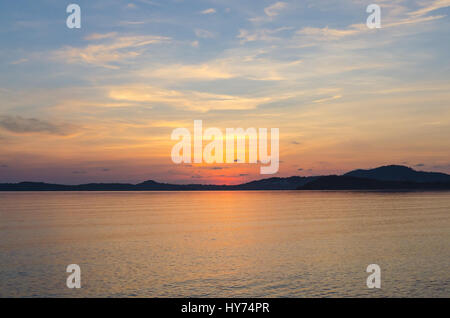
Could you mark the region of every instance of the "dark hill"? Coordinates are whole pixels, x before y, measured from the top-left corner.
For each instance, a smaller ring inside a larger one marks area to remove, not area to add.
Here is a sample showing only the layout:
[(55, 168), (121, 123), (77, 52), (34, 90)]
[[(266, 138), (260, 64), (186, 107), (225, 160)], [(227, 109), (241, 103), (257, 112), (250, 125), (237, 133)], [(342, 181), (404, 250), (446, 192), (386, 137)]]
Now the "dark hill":
[(76, 185), (63, 185), (38, 182), (4, 183), (0, 185), (0, 191), (181, 191), (236, 190), (294, 190), (298, 187), (312, 180), (317, 177), (301, 177), (295, 176), (286, 178), (271, 178), (254, 181), (238, 185), (216, 185), (188, 184), (184, 185), (176, 184), (161, 183), (151, 180), (145, 181), (138, 184), (114, 183), (95, 183)]
[(404, 181), (392, 181), (378, 180), (348, 176), (339, 176), (333, 175), (331, 176), (327, 176), (321, 177), (302, 186), (298, 187), (298, 190), (450, 190), (450, 182), (446, 183), (441, 183), (437, 182), (431, 183)]
[(214, 190), (293, 190), (297, 189), (308, 190), (370, 190), (393, 189), (415, 189), (419, 190), (446, 189), (450, 190), (450, 174), (416, 171), (408, 167), (391, 165), (369, 170), (354, 170), (342, 176), (320, 176), (306, 177), (294, 176), (285, 178), (275, 177), (263, 179), (237, 185), (215, 185), (189, 184), (185, 185), (162, 183), (150, 180), (137, 184), (115, 183), (95, 183), (76, 185), (63, 185), (38, 182), (0, 183), (0, 191), (191, 191)]
[(450, 175), (442, 173), (417, 171), (405, 166), (395, 165), (388, 166), (384, 166), (373, 169), (367, 170), (363, 170), (361, 169), (352, 171), (343, 175), (353, 177), (364, 178), (387, 181), (400, 181), (423, 182), (450, 182)]
[(282, 178), (276, 177), (259, 180), (254, 181), (234, 186), (236, 189), (243, 190), (294, 190), (301, 186), (302, 186), (309, 182), (314, 180), (319, 177), (309, 177), (291, 176), (293, 177)]

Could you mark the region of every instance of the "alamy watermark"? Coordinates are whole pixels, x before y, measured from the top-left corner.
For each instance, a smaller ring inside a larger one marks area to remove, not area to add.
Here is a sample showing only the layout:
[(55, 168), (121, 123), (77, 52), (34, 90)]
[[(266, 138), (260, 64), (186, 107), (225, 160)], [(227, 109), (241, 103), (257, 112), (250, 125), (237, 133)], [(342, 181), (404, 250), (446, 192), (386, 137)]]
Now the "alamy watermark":
[(66, 271), (67, 273), (71, 273), (67, 278), (66, 282), (66, 286), (71, 289), (76, 288), (78, 289), (81, 288), (81, 269), (79, 265), (75, 264), (71, 264), (67, 266)]
[(379, 265), (375, 264), (371, 264), (367, 266), (366, 271), (367, 273), (371, 273), (368, 277), (366, 281), (366, 283), (367, 287), (371, 289), (376, 288), (378, 289), (381, 288), (381, 269)]
[(375, 4), (370, 4), (366, 9), (366, 13), (371, 13), (368, 17), (366, 21), (366, 24), (368, 28), (372, 29), (377, 28), (381, 28), (381, 9), (379, 5)]
[(79, 5), (77, 4), (69, 4), (66, 9), (66, 12), (71, 14), (67, 17), (66, 22), (66, 26), (71, 29), (76, 28), (81, 28), (81, 9)]
[[(193, 147), (190, 131), (186, 128), (178, 128), (174, 129), (171, 135), (171, 140), (181, 140), (172, 147), (171, 156), (172, 160), (175, 164), (188, 163), (205, 163), (209, 164), (216, 163), (218, 164), (223, 163), (231, 164), (238, 163), (247, 163), (254, 164), (261, 163), (260, 174), (274, 174), (278, 172), (279, 166), (279, 128), (270, 128), (270, 156), (268, 152), (268, 128), (249, 128), (245, 130), (242, 128), (226, 128), (225, 134), (218, 128), (207, 128), (203, 133), (203, 124), (202, 120), (194, 120)], [(209, 141), (209, 142), (203, 150), (203, 141)], [(248, 154), (247, 151), (247, 142), (248, 144)]]

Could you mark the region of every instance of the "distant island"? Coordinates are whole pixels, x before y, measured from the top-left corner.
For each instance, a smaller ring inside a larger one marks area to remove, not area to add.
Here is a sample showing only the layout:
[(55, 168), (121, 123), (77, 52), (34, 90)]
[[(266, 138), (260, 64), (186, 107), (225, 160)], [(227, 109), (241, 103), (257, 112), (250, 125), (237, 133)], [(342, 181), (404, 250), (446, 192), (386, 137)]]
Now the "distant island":
[(442, 173), (418, 171), (405, 166), (395, 165), (389, 165), (367, 170), (360, 169), (351, 171), (343, 175), (316, 176), (306, 177), (295, 176), (283, 178), (277, 177), (267, 178), (237, 185), (215, 185), (189, 184), (185, 185), (162, 183), (151, 180), (137, 184), (119, 183), (94, 183), (75, 185), (64, 185), (39, 182), (0, 183), (0, 191), (210, 191), (227, 190), (231, 191), (246, 190), (421, 190), (450, 190), (450, 175)]

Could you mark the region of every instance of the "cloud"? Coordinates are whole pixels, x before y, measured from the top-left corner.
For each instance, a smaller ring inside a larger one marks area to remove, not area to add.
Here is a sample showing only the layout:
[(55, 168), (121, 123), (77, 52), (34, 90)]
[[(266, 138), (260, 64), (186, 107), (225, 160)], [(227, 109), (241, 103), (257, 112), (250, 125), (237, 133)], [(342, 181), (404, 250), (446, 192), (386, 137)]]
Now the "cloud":
[(211, 32), (207, 30), (201, 29), (195, 29), (195, 33), (197, 37), (202, 38), (214, 38), (214, 34)]
[(263, 23), (272, 21), (273, 19), (281, 13), (281, 11), (287, 7), (287, 3), (285, 2), (277, 2), (265, 8), (264, 11), (265, 15), (253, 17), (249, 19), (251, 22), (256, 23)]
[(175, 78), (180, 79), (198, 79), (202, 80), (209, 79), (228, 79), (234, 77), (226, 68), (219, 65), (197, 64), (199, 65), (187, 65), (175, 64), (159, 68), (151, 72), (152, 76), (159, 78), (166, 78), (171, 79)]
[(319, 39), (322, 38), (326, 39), (335, 38), (340, 38), (348, 36), (355, 35), (367, 30), (366, 26), (362, 24), (355, 24), (350, 26), (346, 29), (335, 29), (327, 27), (322, 28), (310, 27), (305, 27), (295, 33), (297, 34), (315, 37)]
[(117, 36), (117, 32), (112, 32), (108, 33), (94, 33), (87, 36), (83, 39), (90, 41), (95, 40), (99, 40), (116, 37)]
[(0, 127), (6, 130), (11, 132), (20, 134), (35, 133), (44, 133), (63, 136), (71, 133), (73, 127), (69, 125), (57, 124), (33, 118), (24, 118), (19, 116), (0, 115)]
[(268, 7), (265, 8), (264, 11), (267, 16), (272, 17), (277, 16), (283, 9), (287, 7), (287, 3), (283, 2), (277, 2), (272, 5)]
[(282, 31), (289, 30), (293, 28), (287, 27), (282, 27), (272, 30), (268, 29), (264, 29), (256, 30), (251, 32), (247, 30), (243, 29), (240, 29), (237, 38), (241, 39), (241, 44), (248, 42), (257, 41), (272, 41), (279, 40), (279, 38), (273, 36), (273, 35)]
[(75, 170), (77, 171), (72, 171), (72, 174), (85, 174), (88, 172), (81, 170)]
[(156, 69), (152, 68), (148, 68), (137, 71), (136, 75), (146, 78), (153, 78), (164, 79), (170, 82), (182, 82), (188, 80), (212, 80), (238, 78), (251, 80), (260, 82), (263, 81), (279, 81), (285, 79), (282, 75), (286, 75), (290, 74), (298, 76), (294, 69), (300, 67), (302, 63), (298, 60), (282, 61), (260, 56), (264, 51), (258, 50), (249, 54), (248, 51), (236, 49), (229, 52), (222, 57), (199, 64), (174, 64), (161, 67)]
[(163, 104), (170, 105), (177, 108), (185, 108), (196, 111), (223, 110), (234, 110), (253, 109), (262, 104), (274, 101), (274, 97), (250, 97), (221, 94), (215, 94), (207, 92), (192, 91), (170, 90), (151, 86), (139, 85), (132, 86), (126, 85), (127, 86), (114, 87), (109, 90), (109, 97), (115, 100), (125, 101), (138, 103), (156, 104)]
[(422, 23), (423, 22), (427, 22), (440, 19), (445, 17), (445, 15), (440, 15), (438, 16), (416, 17), (404, 19), (397, 22), (388, 23), (381, 26), (384, 28), (395, 27), (403, 25), (414, 24)]
[(423, 167), (426, 165), (422, 163), (418, 163), (420, 164), (417, 164), (414, 166), (419, 167)]
[(440, 164), (438, 165), (434, 165), (433, 168), (438, 169), (450, 169), (450, 164)]
[(336, 95), (331, 97), (315, 100), (314, 99), (313, 103), (321, 103), (330, 101), (335, 100), (342, 98), (342, 96), (340, 95)]
[(10, 64), (15, 65), (16, 65), (28, 62), (30, 60), (26, 58), (22, 58), (17, 60), (16, 60), (10, 63)]
[(150, 5), (155, 6), (161, 6), (160, 4), (153, 1), (147, 0), (138, 0), (139, 2)]
[(428, 13), (442, 8), (449, 7), (450, 5), (450, 0), (436, 0), (431, 3), (430, 3), (424, 7), (415, 11), (409, 13), (410, 16), (419, 17), (417, 16), (422, 16)]
[(121, 21), (120, 20), (119, 25), (139, 25), (144, 24), (147, 22), (145, 21)]
[(118, 36), (113, 31), (112, 33), (100, 34), (93, 34), (85, 38), (86, 40), (91, 41), (106, 40), (99, 44), (90, 44), (84, 47), (65, 47), (55, 52), (54, 56), (58, 59), (63, 61), (67, 61), (70, 63), (84, 63), (114, 69), (118, 69), (119, 65), (111, 64), (121, 62), (127, 59), (136, 57), (142, 54), (145, 47), (151, 44), (166, 42), (170, 41), (171, 38), (159, 36)]
[(208, 8), (210, 9), (206, 9), (200, 12), (202, 14), (212, 14), (216, 13), (216, 10), (213, 8)]
[[(353, 24), (343, 29), (329, 28), (328, 26), (323, 28), (311, 27), (305, 27), (297, 31), (296, 34), (303, 36), (307, 36), (309, 40), (337, 40), (346, 37), (354, 36), (373, 31), (367, 28), (366, 24)], [(445, 17), (444, 15), (423, 17), (419, 14), (415, 14), (412, 12), (409, 17), (404, 18), (396, 17), (389, 19), (388, 22), (382, 23), (382, 29), (397, 27), (401, 26), (421, 23), (436, 20)]]

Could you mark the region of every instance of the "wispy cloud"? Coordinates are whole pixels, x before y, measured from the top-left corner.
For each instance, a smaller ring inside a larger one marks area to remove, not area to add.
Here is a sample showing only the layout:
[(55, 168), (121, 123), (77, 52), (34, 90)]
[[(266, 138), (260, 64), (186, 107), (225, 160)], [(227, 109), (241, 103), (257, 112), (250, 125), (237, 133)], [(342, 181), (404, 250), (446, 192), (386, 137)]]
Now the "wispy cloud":
[(340, 95), (336, 95), (334, 96), (325, 98), (312, 101), (314, 102), (312, 103), (322, 103), (331, 101), (336, 100), (342, 98), (342, 96)]
[(142, 3), (147, 4), (153, 6), (161, 6), (160, 4), (154, 1), (146, 0), (136, 0)]
[(254, 109), (259, 105), (265, 103), (272, 102), (281, 97), (249, 97), (232, 95), (207, 93), (207, 92), (192, 91), (170, 90), (151, 86), (133, 85), (127, 85), (122, 87), (114, 87), (110, 89), (109, 97), (115, 100), (153, 104), (164, 104), (179, 108), (185, 108), (196, 111), (223, 110), (231, 110)]
[(15, 65), (16, 65), (28, 62), (30, 60), (27, 58), (22, 58), (17, 60), (16, 60), (10, 63), (10, 64)]
[(248, 19), (252, 22), (257, 23), (271, 22), (269, 21), (271, 21), (277, 16), (285, 9), (287, 8), (288, 4), (285, 2), (277, 2), (265, 8), (264, 9), (264, 15), (259, 16)]
[(287, 3), (285, 2), (277, 2), (265, 8), (264, 11), (267, 16), (272, 17), (277, 16), (281, 11), (287, 7)]
[(67, 61), (70, 63), (83, 63), (90, 64), (107, 68), (118, 69), (119, 67), (117, 63), (122, 62), (128, 59), (141, 55), (145, 47), (151, 44), (155, 44), (170, 41), (171, 38), (159, 36), (144, 36), (140, 35), (134, 36), (119, 36), (115, 33), (107, 33), (105, 34), (93, 34), (87, 37), (86, 40), (91, 41), (103, 41), (99, 44), (90, 44), (84, 47), (65, 47), (55, 52), (54, 56), (60, 60)]
[(140, 25), (144, 24), (148, 21), (121, 21), (120, 20), (119, 25), (123, 26), (127, 26)]
[(65, 124), (58, 124), (34, 118), (25, 118), (20, 116), (0, 115), (0, 127), (10, 132), (19, 134), (38, 133), (44, 133), (56, 135), (67, 135), (73, 132), (73, 126)]
[(410, 16), (412, 16), (416, 17), (425, 15), (433, 11), (450, 6), (450, 0), (435, 0), (430, 3), (429, 1), (423, 3), (426, 3), (425, 6), (420, 9), (414, 11), (409, 13)]
[(100, 40), (104, 39), (113, 38), (117, 36), (117, 32), (112, 32), (108, 33), (94, 33), (89, 35), (85, 37), (85, 40), (92, 41), (96, 40)]
[(214, 38), (214, 33), (211, 32), (207, 30), (201, 29), (195, 29), (195, 33), (197, 37), (202, 38)]
[(83, 170), (76, 170), (71, 172), (73, 173), (71, 174), (86, 174), (87, 172)]
[(239, 30), (239, 35), (238, 33), (237, 38), (241, 39), (241, 44), (243, 44), (247, 42), (258, 41), (269, 41), (282, 40), (274, 35), (276, 34), (283, 31), (290, 30), (293, 28), (289, 27), (280, 27), (282, 28), (272, 29), (260, 29), (252, 31), (250, 31), (243, 29)]
[(322, 28), (310, 27), (305, 27), (295, 33), (308, 36), (313, 36), (317, 38), (340, 38), (348, 36), (360, 34), (362, 32), (367, 31), (367, 26), (360, 24), (354, 24), (345, 29), (335, 29), (327, 27)]
[(212, 8), (207, 8), (209, 9), (206, 9), (200, 12), (202, 14), (206, 14), (204, 15), (208, 14), (212, 14), (216, 13), (216, 9)]
[(198, 79), (202, 80), (209, 79), (227, 79), (235, 76), (224, 67), (219, 64), (214, 65), (206, 64), (197, 64), (191, 65), (175, 64), (173, 65), (165, 66), (151, 71), (151, 75), (158, 78), (174, 79), (175, 78), (179, 80), (187, 79), (189, 80)]
[[(321, 28), (313, 27), (305, 27), (301, 29), (296, 32), (297, 35), (306, 36), (311, 40), (337, 40), (342, 38), (347, 37), (357, 36), (362, 34), (366, 34), (372, 31), (364, 24), (352, 24), (346, 28), (340, 29), (325, 27)], [(408, 25), (412, 25), (431, 21), (440, 19), (446, 16), (443, 15), (435, 16), (422, 16), (415, 15), (402, 18), (390, 19), (386, 22), (381, 25), (383, 29), (391, 28)]]

